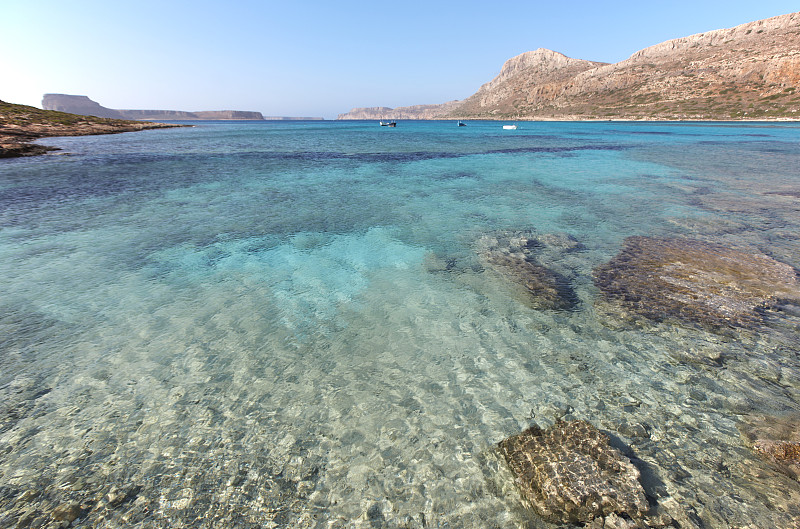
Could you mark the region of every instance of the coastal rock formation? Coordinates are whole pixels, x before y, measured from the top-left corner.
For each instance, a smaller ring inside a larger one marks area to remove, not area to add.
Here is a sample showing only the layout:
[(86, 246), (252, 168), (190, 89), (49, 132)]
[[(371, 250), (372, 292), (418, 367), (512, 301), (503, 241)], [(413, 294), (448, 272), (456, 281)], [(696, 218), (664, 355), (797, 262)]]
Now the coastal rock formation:
[[(800, 114), (800, 13), (792, 13), (724, 29), (716, 30), (663, 42), (636, 52), (627, 59), (614, 64), (573, 59), (551, 50), (541, 49), (521, 54), (506, 61), (499, 75), (462, 102), (452, 102), (441, 105), (426, 105), (425, 113), (409, 119), (760, 119), (797, 118)], [(376, 109), (355, 109), (339, 119), (403, 119), (384, 109), (383, 117), (369, 111)]]
[(58, 148), (29, 143), (38, 138), (56, 136), (76, 136), (119, 133), (161, 128), (172, 128), (184, 125), (130, 121), (72, 114), (49, 110), (43, 110), (30, 106), (6, 103), (0, 100), (0, 158), (40, 155)]
[[(536, 310), (548, 309), (563, 310), (573, 307), (575, 296), (566, 278), (537, 262), (535, 257), (546, 244), (541, 241), (548, 240), (547, 236), (538, 236), (530, 232), (509, 232), (484, 236), (478, 242), (478, 252), (483, 262), (490, 268), (494, 270), (522, 289), (521, 296), (526, 303)], [(577, 247), (577, 242), (572, 239), (573, 248)], [(555, 238), (551, 234), (550, 239)]]
[(104, 107), (93, 101), (86, 96), (81, 96), (62, 94), (45, 94), (42, 103), (43, 110), (55, 110), (80, 115), (132, 120), (264, 120), (261, 112), (228, 110), (216, 111), (205, 111), (193, 112), (170, 110), (115, 110)]
[(720, 245), (689, 239), (665, 239), (636, 236), (627, 238), (619, 254), (606, 264), (594, 269), (594, 281), (606, 299), (632, 313), (657, 321), (673, 320), (718, 329), (730, 327), (757, 327), (763, 320), (763, 312), (779, 300), (798, 302), (800, 298), (800, 283), (794, 268), (762, 254), (753, 254), (731, 249)]
[(749, 446), (763, 457), (775, 465), (778, 469), (796, 479), (800, 481), (800, 416), (791, 416), (787, 417), (767, 417), (747, 418), (737, 426)]
[(384, 107), (377, 107), (355, 108), (346, 113), (338, 115), (337, 119), (342, 120), (384, 120), (389, 119), (393, 120), (404, 119), (418, 120), (435, 119), (455, 109), (462, 102), (458, 101), (451, 101), (443, 104), (425, 105), (418, 105), (394, 108)]
[(592, 526), (603, 527), (602, 519), (609, 518), (621, 523), (628, 517), (633, 522), (620, 527), (649, 527), (645, 520), (649, 507), (643, 488), (639, 482), (640, 472), (619, 450), (610, 446), (608, 437), (585, 421), (557, 422), (545, 431), (535, 425), (526, 431), (499, 442), (499, 448), (515, 478), (515, 482), (523, 498), (545, 520), (555, 523), (593, 524)]

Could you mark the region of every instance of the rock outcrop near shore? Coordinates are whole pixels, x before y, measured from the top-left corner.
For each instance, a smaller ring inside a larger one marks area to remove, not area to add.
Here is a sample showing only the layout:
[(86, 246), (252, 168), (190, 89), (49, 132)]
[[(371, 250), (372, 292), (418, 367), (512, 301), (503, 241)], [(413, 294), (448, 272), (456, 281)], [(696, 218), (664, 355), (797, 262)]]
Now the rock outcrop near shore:
[(375, 109), (355, 109), (349, 113), (340, 115), (339, 119), (644, 119), (800, 119), (800, 13), (792, 13), (724, 29), (716, 30), (663, 42), (636, 52), (626, 60), (613, 64), (572, 59), (554, 51), (543, 49), (524, 53), (505, 62), (499, 75), (464, 101), (425, 106), (417, 112), (414, 107), (383, 109), (380, 116), (370, 112)]
[(119, 133), (161, 128), (173, 128), (181, 125), (132, 121), (86, 116), (48, 110), (42, 110), (31, 106), (12, 104), (0, 101), (0, 158), (40, 155), (58, 149), (31, 143), (34, 139), (57, 136), (76, 136)]
[(85, 96), (61, 94), (45, 94), (42, 103), (43, 109), (60, 111), (80, 115), (129, 120), (263, 120), (264, 116), (260, 112), (231, 110), (190, 112), (173, 110), (117, 110), (104, 107)]

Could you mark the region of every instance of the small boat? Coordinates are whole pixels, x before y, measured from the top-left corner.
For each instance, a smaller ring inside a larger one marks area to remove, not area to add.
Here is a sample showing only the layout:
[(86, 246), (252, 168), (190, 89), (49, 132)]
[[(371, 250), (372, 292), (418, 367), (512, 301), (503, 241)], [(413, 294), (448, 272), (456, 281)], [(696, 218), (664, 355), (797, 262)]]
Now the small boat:
[(517, 125), (515, 124), (511, 125), (503, 125), (503, 129), (506, 130), (515, 130), (517, 129)]
[(460, 127), (464, 127), (467, 125), (461, 121), (458, 121), (458, 122), (457, 126)]
[(385, 121), (380, 121), (380, 126), (395, 127), (396, 127), (396, 121), (391, 121), (383, 122)]

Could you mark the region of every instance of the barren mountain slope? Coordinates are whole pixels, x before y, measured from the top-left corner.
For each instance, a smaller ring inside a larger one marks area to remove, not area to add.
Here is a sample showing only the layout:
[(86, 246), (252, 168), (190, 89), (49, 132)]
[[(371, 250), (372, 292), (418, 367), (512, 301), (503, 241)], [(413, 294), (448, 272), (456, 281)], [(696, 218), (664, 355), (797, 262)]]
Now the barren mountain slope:
[(452, 111), (453, 114), (468, 116), (494, 117), (516, 115), (524, 111), (520, 106), (524, 104), (524, 109), (555, 99), (563, 90), (564, 85), (580, 73), (607, 64), (570, 58), (562, 54), (542, 48), (524, 53), (506, 61), (497, 77), (484, 85), (472, 96), (465, 100), (461, 106)]
[(500, 75), (447, 115), (460, 118), (553, 118), (557, 119), (608, 118), (713, 119), (797, 117), (800, 103), (800, 12), (740, 25), (730, 29), (717, 30), (665, 42), (637, 52), (628, 59), (615, 64), (604, 65), (571, 59), (547, 50), (529, 52), (508, 61)]

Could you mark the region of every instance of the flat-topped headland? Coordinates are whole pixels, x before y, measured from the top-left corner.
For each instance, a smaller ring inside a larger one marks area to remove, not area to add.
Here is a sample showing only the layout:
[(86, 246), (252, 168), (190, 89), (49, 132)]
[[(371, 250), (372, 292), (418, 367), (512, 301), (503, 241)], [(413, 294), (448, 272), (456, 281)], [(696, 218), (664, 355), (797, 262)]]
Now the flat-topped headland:
[(105, 107), (85, 96), (80, 95), (54, 94), (50, 93), (43, 96), (42, 108), (48, 110), (54, 110), (81, 115), (130, 120), (254, 120), (259, 121), (265, 119), (260, 112), (252, 111), (230, 110), (194, 111), (170, 110), (131, 109), (112, 109)]
[(147, 122), (79, 115), (57, 111), (39, 109), (35, 107), (0, 101), (0, 158), (4, 158), (45, 154), (58, 148), (30, 143), (35, 140), (43, 137), (66, 136), (79, 136), (117, 133), (185, 126), (172, 124)]

